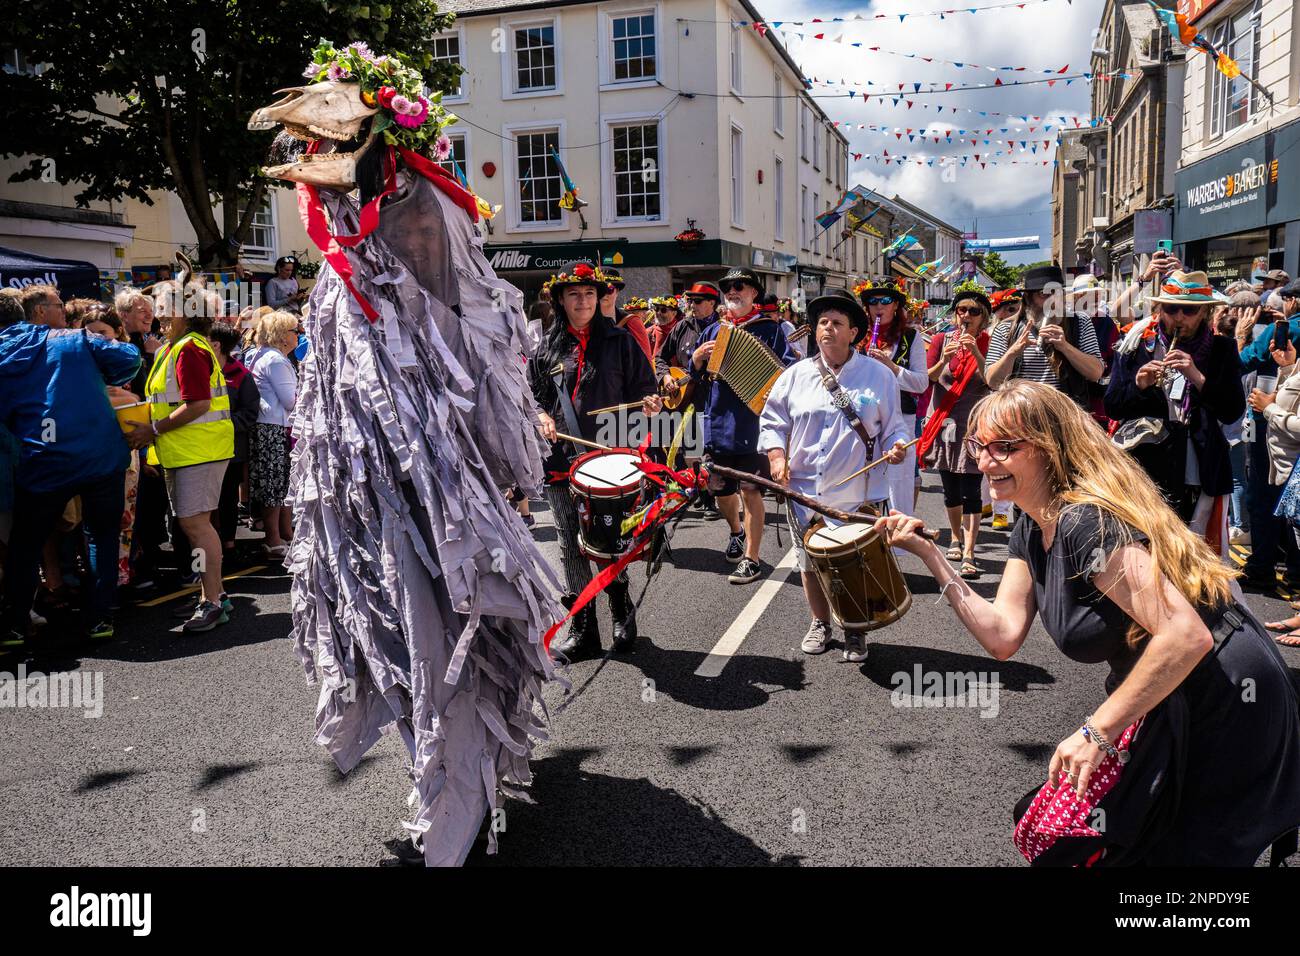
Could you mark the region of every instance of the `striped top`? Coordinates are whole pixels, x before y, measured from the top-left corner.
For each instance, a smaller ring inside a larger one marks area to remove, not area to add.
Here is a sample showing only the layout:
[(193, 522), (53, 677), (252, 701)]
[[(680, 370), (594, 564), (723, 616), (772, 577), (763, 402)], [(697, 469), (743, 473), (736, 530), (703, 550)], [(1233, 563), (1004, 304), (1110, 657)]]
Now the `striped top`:
[[(1040, 345), (1035, 341), (1028, 344), (1022, 356), (1020, 378), (1059, 388), (1059, 381)], [(988, 354), (985, 358), (989, 368), (1004, 356), (1008, 348), (1008, 337), (1015, 321), (1004, 321), (991, 332)], [(1092, 322), (1085, 316), (1074, 316), (1077, 330), (1077, 347), (1081, 352), (1101, 358), (1100, 350)]]

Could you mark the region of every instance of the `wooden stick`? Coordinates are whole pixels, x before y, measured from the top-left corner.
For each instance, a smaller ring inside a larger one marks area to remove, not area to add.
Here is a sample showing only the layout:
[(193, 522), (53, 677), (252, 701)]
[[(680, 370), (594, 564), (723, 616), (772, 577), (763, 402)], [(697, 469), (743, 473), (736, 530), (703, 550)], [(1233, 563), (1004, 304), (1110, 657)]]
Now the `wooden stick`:
[[(783, 485), (756, 475), (708, 462), (705, 470), (754, 484), (783, 495), (811, 510), (845, 523), (874, 523), (880, 516), (875, 514), (849, 513), (825, 504), (816, 499), (794, 491)], [(937, 539), (938, 532), (928, 529), (922, 529), (917, 533), (933, 541)]]
[(640, 409), (642, 406), (642, 402), (638, 401), (608, 407), (586, 412), (587, 415), (593, 416), (603, 414), (620, 412), (635, 409)]
[[(866, 473), (886, 461), (888, 454), (871, 462), (864, 467), (831, 486), (831, 490), (840, 486)], [(917, 443), (920, 439), (919, 437), (907, 442), (903, 449), (909, 448)]]
[(557, 431), (556, 436), (558, 440), (564, 440), (595, 449), (607, 451), (613, 450), (610, 446), (588, 441), (584, 439), (568, 435)]

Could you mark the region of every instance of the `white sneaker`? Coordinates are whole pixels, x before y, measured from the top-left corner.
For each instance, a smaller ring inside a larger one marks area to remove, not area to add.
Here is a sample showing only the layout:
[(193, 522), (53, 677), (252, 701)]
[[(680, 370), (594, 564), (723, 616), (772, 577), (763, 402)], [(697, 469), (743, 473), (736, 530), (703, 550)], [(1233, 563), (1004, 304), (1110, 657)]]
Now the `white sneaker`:
[(813, 619), (800, 647), (804, 653), (812, 655), (824, 653), (827, 648), (827, 644), (831, 636), (831, 624), (826, 621)]
[(1245, 546), (1251, 544), (1251, 537), (1250, 533), (1239, 528), (1234, 527), (1230, 529), (1229, 540), (1229, 544)]
[(864, 632), (845, 632), (844, 639), (843, 661), (857, 663), (866, 662), (868, 655)]
[(35, 627), (44, 627), (48, 625), (48, 620), (34, 610), (33, 610), (29, 612), (31, 625)]

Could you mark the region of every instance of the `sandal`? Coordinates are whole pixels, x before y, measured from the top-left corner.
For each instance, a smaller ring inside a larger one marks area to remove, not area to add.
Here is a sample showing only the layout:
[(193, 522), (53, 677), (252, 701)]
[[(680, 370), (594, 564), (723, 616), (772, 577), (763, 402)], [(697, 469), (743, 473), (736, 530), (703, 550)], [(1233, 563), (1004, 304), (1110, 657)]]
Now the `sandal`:
[(1279, 645), (1287, 647), (1300, 647), (1300, 629), (1284, 634), (1280, 634), (1274, 638), (1275, 642)]
[(959, 561), (963, 556), (963, 549), (960, 542), (956, 542), (951, 545), (946, 553), (947, 560), (952, 561)]
[(959, 575), (964, 579), (975, 579), (979, 578), (981, 574), (981, 570), (971, 557), (962, 561), (959, 572)]
[(1269, 622), (1264, 625), (1270, 631), (1286, 634), (1293, 631), (1300, 630), (1300, 615), (1296, 615), (1283, 621), (1273, 622)]

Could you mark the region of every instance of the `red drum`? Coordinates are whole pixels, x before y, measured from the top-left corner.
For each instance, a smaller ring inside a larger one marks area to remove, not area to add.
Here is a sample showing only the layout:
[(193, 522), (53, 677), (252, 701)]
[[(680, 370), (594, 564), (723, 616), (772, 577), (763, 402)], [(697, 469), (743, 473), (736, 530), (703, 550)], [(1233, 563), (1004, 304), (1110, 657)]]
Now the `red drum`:
[(639, 456), (627, 450), (591, 451), (575, 459), (569, 473), (570, 490), (575, 500), (580, 521), (579, 544), (581, 551), (590, 558), (612, 561), (622, 556), (631, 540), (621, 533), (622, 522), (642, 505), (642, 473), (638, 466)]

